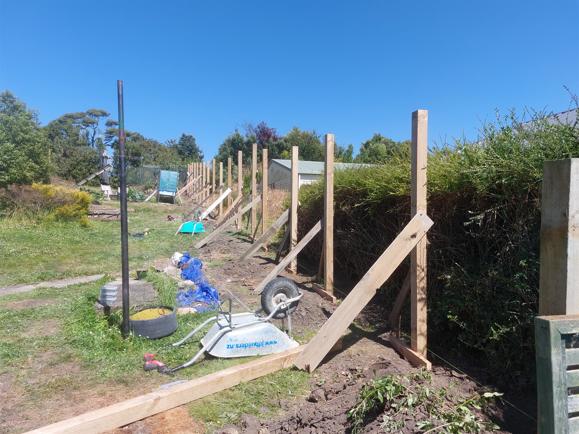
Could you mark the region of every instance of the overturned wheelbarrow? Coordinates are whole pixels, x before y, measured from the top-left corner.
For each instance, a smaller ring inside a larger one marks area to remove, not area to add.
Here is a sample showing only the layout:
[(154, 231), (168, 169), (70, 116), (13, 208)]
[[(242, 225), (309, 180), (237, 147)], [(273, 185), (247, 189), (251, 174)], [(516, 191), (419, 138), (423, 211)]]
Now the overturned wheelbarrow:
[[(291, 338), (291, 314), (297, 307), (299, 301), (303, 295), (298, 289), (294, 282), (286, 278), (278, 277), (267, 284), (261, 295), (261, 305), (264, 315), (259, 312), (248, 312), (232, 314), (230, 300), (228, 311), (218, 310), (216, 316), (208, 319), (179, 341), (171, 345), (175, 347), (181, 346), (207, 326), (213, 324), (201, 341), (201, 348), (189, 361), (177, 367), (164, 369), (160, 372), (169, 373), (191, 366), (206, 353), (218, 358), (230, 358), (256, 356), (277, 353), (299, 346), (297, 342)], [(287, 320), (288, 334), (282, 331), (270, 321), (275, 318)]]

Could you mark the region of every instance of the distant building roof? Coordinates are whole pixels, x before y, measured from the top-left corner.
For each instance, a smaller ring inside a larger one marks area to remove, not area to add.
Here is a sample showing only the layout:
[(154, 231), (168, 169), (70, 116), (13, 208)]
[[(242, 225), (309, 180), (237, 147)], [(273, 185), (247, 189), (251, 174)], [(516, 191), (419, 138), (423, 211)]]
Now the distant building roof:
[[(318, 175), (324, 173), (324, 162), (320, 161), (309, 161), (299, 160), (298, 165), (298, 173), (303, 174)], [(371, 164), (351, 163), (345, 163), (338, 162), (334, 163), (334, 170), (353, 169), (373, 166)], [(289, 170), (291, 170), (291, 160), (279, 159), (272, 159), (272, 162), (278, 163)]]
[(578, 121), (577, 114), (578, 109), (573, 109), (555, 114), (548, 117), (548, 121), (551, 123), (560, 123), (566, 125), (577, 125)]
[[(565, 111), (544, 116), (548, 124), (558, 124), (579, 127), (579, 121), (577, 115), (578, 109), (572, 109)], [(529, 121), (523, 123), (523, 127), (527, 128), (534, 125), (536, 121)]]

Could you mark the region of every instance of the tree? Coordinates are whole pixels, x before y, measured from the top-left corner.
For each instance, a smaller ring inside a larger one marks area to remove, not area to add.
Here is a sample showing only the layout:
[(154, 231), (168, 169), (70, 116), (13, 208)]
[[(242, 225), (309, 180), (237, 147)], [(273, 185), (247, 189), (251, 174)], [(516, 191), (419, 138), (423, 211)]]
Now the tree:
[(27, 109), (26, 105), (9, 92), (0, 93), (0, 188), (12, 184), (27, 184), (38, 181), (45, 182), (49, 179), (48, 148), (46, 138), (39, 125), (36, 115), (31, 111)]
[(269, 126), (263, 121), (254, 126), (250, 124), (246, 126), (246, 141), (248, 141), (252, 144), (257, 143), (259, 149), (268, 148), (269, 154), (269, 158), (280, 158), (284, 148), (282, 137), (279, 136), (276, 129)]
[(315, 131), (303, 131), (296, 127), (294, 127), (282, 140), (283, 144), (283, 148), (280, 154), (280, 158), (290, 158), (292, 146), (299, 146), (299, 157), (301, 160), (320, 161), (324, 161), (324, 149), (319, 137)]
[[(99, 154), (105, 149), (105, 137), (101, 130), (101, 121), (108, 117), (109, 113), (104, 110), (92, 108), (84, 112), (67, 113), (50, 122), (44, 129), (52, 154), (51, 163), (56, 174), (61, 177), (77, 181), (95, 172), (100, 166)], [(110, 119), (105, 122), (105, 126), (109, 125)]]
[(336, 145), (335, 150), (335, 160), (338, 162), (348, 163), (352, 163), (354, 159), (353, 156), (354, 149), (352, 144), (350, 144), (345, 147), (338, 145)]
[(186, 134), (182, 134), (175, 146), (178, 153), (184, 161), (202, 161), (204, 157), (203, 153), (198, 146), (194, 137), (194, 136)]
[(383, 164), (395, 157), (410, 158), (410, 142), (408, 141), (397, 142), (389, 138), (387, 138), (379, 134), (374, 134), (372, 138), (361, 144), (359, 155), (356, 157), (356, 161), (362, 163), (379, 164)]
[(217, 160), (226, 162), (229, 156), (235, 157), (240, 149), (243, 153), (243, 161), (245, 165), (251, 161), (251, 156), (252, 144), (254, 141), (245, 137), (236, 129), (232, 134), (230, 134), (218, 148)]

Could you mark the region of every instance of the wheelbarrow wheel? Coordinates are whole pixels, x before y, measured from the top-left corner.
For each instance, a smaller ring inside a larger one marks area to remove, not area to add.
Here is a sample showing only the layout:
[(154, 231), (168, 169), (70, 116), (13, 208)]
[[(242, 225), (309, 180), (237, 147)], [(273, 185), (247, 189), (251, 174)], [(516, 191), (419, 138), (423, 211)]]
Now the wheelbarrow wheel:
[[(261, 294), (261, 305), (266, 314), (269, 315), (276, 310), (276, 306), (283, 301), (299, 296), (299, 291), (297, 285), (290, 279), (282, 277), (277, 277), (267, 284)], [(298, 303), (297, 301), (290, 304), (289, 308), (277, 312), (273, 317), (277, 319), (285, 318), (288, 314), (292, 312), (297, 308)]]

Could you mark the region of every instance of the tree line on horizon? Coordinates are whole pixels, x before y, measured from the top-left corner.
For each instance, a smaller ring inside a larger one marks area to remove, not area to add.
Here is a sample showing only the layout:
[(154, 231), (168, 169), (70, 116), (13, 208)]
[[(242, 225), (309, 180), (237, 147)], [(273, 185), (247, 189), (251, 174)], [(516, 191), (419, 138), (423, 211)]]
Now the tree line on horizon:
[[(98, 170), (101, 165), (101, 155), (107, 148), (116, 155), (118, 151), (118, 124), (106, 110), (94, 108), (79, 112), (66, 113), (42, 126), (36, 113), (9, 91), (0, 92), (0, 188), (13, 184), (29, 184), (33, 182), (48, 182), (52, 175), (77, 182)], [(218, 148), (216, 159), (225, 162), (229, 156), (236, 158), (238, 150), (243, 151), (245, 163), (250, 162), (252, 143), (257, 143), (259, 149), (268, 148), (270, 158), (289, 159), (292, 146), (298, 146), (300, 159), (305, 160), (320, 161), (324, 160), (324, 147), (319, 134), (294, 127), (286, 135), (279, 135), (276, 129), (269, 126), (263, 121), (256, 125), (246, 124), (243, 134), (236, 130), (228, 136)], [(164, 143), (146, 137), (135, 131), (126, 131), (126, 158), (131, 168), (148, 165), (171, 169), (183, 168), (190, 162), (203, 161), (204, 155), (192, 134), (183, 134), (177, 139), (171, 139)], [(358, 155), (354, 157), (354, 148), (352, 144), (344, 146), (337, 144), (335, 148), (335, 157), (338, 162), (384, 163), (395, 154), (409, 155), (409, 141), (398, 142), (375, 133), (370, 139), (362, 143)]]

